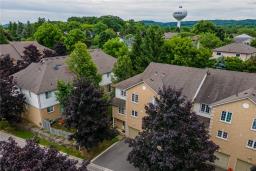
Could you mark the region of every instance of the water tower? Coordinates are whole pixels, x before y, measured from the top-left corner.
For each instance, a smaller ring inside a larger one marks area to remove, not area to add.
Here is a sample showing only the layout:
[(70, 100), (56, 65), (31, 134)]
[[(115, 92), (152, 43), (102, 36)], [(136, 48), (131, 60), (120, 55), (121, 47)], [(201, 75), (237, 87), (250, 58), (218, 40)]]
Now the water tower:
[(177, 21), (177, 26), (180, 30), (181, 24), (181, 20), (183, 20), (187, 15), (187, 10), (182, 8), (181, 4), (179, 7), (179, 8), (174, 11), (173, 16)]

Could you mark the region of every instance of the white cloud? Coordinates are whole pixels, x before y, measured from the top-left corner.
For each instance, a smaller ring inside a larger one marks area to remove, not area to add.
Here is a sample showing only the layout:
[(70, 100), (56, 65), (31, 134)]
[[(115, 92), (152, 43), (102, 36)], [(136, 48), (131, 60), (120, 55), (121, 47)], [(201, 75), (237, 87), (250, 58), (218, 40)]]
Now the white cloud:
[[(112, 15), (116, 15), (122, 18), (127, 19), (144, 20), (142, 19), (162, 21), (175, 21), (172, 17), (172, 12), (177, 8), (179, 0), (21, 0), (1, 0), (1, 22), (6, 23), (9, 21), (15, 21), (19, 20), (24, 22), (28, 20), (34, 21), (39, 17), (44, 17), (51, 20), (65, 20), (71, 16), (91, 16)], [(255, 0), (185, 0), (181, 0), (184, 7), (188, 9), (188, 15), (187, 20), (212, 19), (237, 19), (256, 18), (256, 5)]]

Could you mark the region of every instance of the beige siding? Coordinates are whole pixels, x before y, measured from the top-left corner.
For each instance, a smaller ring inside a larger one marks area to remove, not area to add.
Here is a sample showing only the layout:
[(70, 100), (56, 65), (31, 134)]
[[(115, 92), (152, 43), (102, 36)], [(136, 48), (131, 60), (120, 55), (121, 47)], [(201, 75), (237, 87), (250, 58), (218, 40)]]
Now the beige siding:
[[(234, 169), (238, 158), (241, 160), (249, 163), (256, 164), (256, 150), (250, 149), (246, 147), (247, 143), (249, 139), (255, 140), (256, 136), (256, 132), (251, 130), (253, 120), (256, 116), (256, 105), (252, 101), (248, 100), (242, 100), (235, 102), (226, 104), (219, 106), (213, 108), (212, 114), (212, 118), (210, 128), (211, 139), (220, 146), (219, 152), (230, 155), (230, 158), (227, 166)], [(228, 123), (221, 122), (220, 119), (222, 111), (232, 112), (232, 119), (230, 124)], [(224, 140), (216, 137), (218, 130), (224, 131), (228, 133), (228, 139)], [(245, 103), (250, 105), (248, 109), (242, 107)]]
[[(142, 83), (128, 90), (127, 90), (126, 94), (127, 94), (126, 106), (127, 116), (127, 122), (128, 126), (141, 131), (142, 129), (142, 120), (146, 115), (145, 110), (145, 106), (150, 102), (152, 102), (153, 97), (156, 96), (156, 93), (147, 85), (143, 83)], [(140, 95), (139, 96), (139, 102), (137, 103), (132, 102), (132, 93)], [(134, 110), (138, 112), (138, 116), (136, 117), (134, 117), (131, 115), (132, 111), (133, 110)]]
[(49, 113), (47, 112), (47, 108), (43, 109), (41, 109), (41, 111), (42, 119), (46, 119), (53, 120), (59, 117), (60, 117), (61, 113), (60, 109), (60, 105), (58, 104), (56, 105), (54, 105), (54, 111)]
[(42, 122), (41, 113), (40, 109), (38, 109), (30, 105), (27, 105), (26, 108), (27, 109), (24, 114), (23, 116), (24, 118), (25, 119), (33, 123), (39, 127), (43, 126), (42, 125)]

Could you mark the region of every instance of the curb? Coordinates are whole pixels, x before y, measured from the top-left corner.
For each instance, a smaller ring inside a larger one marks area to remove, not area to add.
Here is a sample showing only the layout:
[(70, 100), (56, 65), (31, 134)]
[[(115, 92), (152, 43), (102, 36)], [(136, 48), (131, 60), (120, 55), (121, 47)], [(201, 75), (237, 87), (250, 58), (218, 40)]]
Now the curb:
[(116, 142), (110, 146), (98, 155), (91, 160), (91, 164), (93, 162), (102, 155), (110, 149), (115, 145), (121, 141), (118, 141)]

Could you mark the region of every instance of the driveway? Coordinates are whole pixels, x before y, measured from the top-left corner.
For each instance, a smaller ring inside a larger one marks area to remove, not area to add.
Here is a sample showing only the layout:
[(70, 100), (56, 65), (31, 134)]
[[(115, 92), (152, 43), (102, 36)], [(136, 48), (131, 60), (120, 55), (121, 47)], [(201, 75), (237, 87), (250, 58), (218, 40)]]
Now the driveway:
[(120, 141), (111, 148), (105, 152), (93, 161), (91, 162), (94, 164), (111, 170), (116, 171), (139, 171), (139, 169), (138, 169), (133, 166), (126, 160), (129, 152), (130, 152), (131, 149), (127, 146), (129, 145), (123, 142), (125, 141)]

